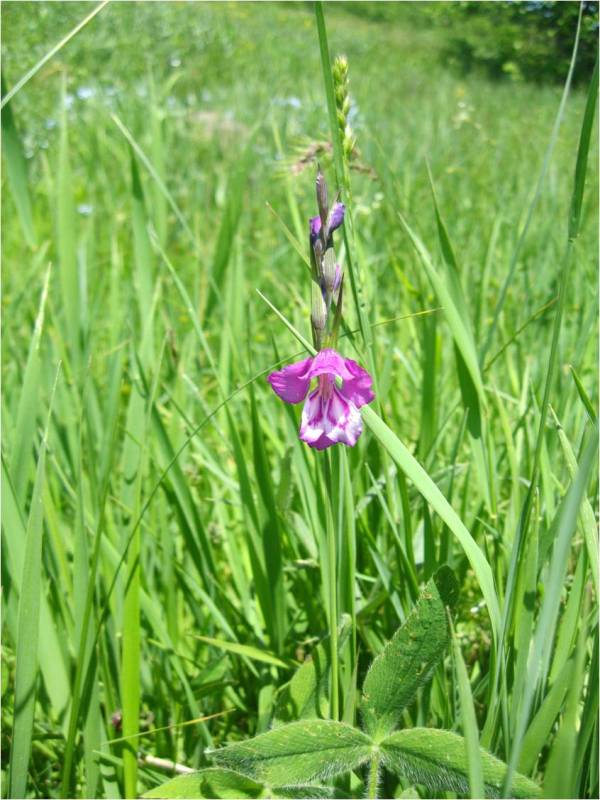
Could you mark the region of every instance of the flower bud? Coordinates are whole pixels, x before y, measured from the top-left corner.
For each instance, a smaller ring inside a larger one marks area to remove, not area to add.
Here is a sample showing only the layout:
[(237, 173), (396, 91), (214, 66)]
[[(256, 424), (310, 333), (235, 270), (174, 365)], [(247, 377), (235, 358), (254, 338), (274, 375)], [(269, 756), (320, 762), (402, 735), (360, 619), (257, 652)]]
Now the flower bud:
[(316, 195), (320, 219), (323, 226), (324, 226), (328, 215), (328, 188), (324, 177), (319, 167), (316, 180)]
[(329, 296), (336, 290), (336, 282), (339, 286), (339, 276), (340, 270), (339, 266), (336, 262), (335, 252), (333, 248), (328, 248), (325, 252), (322, 262), (322, 269), (324, 286), (327, 294)]
[(323, 298), (323, 294), (321, 288), (317, 282), (312, 281), (311, 321), (318, 340), (320, 343), (320, 337), (326, 326), (327, 320), (327, 309)]
[(314, 257), (316, 269), (316, 274), (321, 277), (322, 271), (322, 267), (323, 245), (321, 240), (317, 239), (314, 243), (313, 248)]

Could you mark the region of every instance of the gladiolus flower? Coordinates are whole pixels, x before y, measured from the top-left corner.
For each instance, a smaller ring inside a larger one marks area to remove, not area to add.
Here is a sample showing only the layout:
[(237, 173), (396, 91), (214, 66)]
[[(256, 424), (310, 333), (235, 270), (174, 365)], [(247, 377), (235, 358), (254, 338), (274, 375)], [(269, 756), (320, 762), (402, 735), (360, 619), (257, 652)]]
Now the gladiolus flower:
[[(372, 401), (375, 396), (372, 390), (372, 379), (369, 373), (354, 361), (343, 357), (333, 349), (323, 349), (314, 357), (310, 357), (270, 374), (267, 379), (277, 395), (287, 403), (296, 404), (305, 400), (299, 434), (299, 438), (313, 448), (321, 450), (338, 443), (354, 447), (362, 431), (362, 420), (359, 411), (360, 407)], [(315, 389), (309, 393), (311, 382), (316, 377), (318, 382)]]

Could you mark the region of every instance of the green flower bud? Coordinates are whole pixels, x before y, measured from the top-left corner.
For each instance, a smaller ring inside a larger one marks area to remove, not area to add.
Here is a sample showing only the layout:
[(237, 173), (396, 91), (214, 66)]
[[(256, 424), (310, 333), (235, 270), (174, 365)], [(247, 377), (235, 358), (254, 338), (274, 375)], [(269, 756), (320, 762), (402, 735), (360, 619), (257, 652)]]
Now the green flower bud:
[(324, 284), (327, 295), (331, 295), (336, 285), (336, 260), (334, 248), (330, 247), (325, 252), (322, 262), (322, 271)]
[(316, 180), (316, 191), (317, 203), (322, 224), (324, 227), (328, 214), (328, 191), (327, 184), (323, 175), (319, 167)]
[(316, 349), (320, 349), (324, 332), (327, 324), (327, 310), (321, 288), (318, 283), (312, 280), (311, 287), (311, 320)]

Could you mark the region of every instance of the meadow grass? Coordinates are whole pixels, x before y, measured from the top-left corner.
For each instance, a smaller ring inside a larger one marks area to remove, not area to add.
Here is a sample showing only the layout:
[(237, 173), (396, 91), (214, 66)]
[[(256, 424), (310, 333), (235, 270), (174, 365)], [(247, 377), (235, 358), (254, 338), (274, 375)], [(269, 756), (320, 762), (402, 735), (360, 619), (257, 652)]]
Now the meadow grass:
[[(445, 32), (415, 26), (399, 5), (396, 25), (365, 21), (343, 4), (326, 4), (324, 19), (304, 4), (159, 4), (109, 4), (34, 73), (3, 109), (2, 566), (2, 797), (134, 797), (170, 777), (154, 756), (196, 769), (209, 763), (204, 750), (268, 730), (278, 691), (324, 636), (339, 634), (338, 691), (324, 713), (352, 723), (365, 668), (411, 611), (421, 585), (444, 563), (452, 567), (461, 584), (451, 652), (404, 716), (405, 727), (427, 726), (462, 732), (473, 755), (477, 742), (542, 785), (545, 796), (588, 797), (598, 793), (597, 319), (598, 173), (597, 128), (584, 90), (563, 94), (560, 88), (455, 77), (436, 60)], [(309, 349), (309, 304), (307, 217), (314, 213), (315, 154), (349, 206), (342, 251), (351, 284), (339, 349), (373, 371), (377, 395), (357, 447), (316, 454), (297, 439), (298, 412), (275, 399), (264, 378), (275, 366)], [(14, 3), (3, 6), (2, 51), (7, 91), (93, 10), (90, 4)], [(348, 55), (356, 152), (348, 172), (332, 134), (335, 121), (327, 76), (329, 52)], [(414, 795), (410, 782), (387, 776), (381, 796)], [(367, 775), (356, 774), (340, 790), (360, 796)], [(470, 758), (471, 795), (481, 789), (480, 764)]]

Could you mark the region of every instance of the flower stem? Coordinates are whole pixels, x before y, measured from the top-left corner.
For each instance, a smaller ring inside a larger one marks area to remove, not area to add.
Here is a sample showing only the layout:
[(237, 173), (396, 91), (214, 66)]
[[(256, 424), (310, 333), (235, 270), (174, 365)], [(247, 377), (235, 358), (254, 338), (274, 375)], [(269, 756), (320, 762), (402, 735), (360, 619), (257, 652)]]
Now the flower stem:
[(368, 789), (367, 797), (370, 799), (376, 800), (378, 784), (380, 760), (381, 756), (378, 750), (372, 754), (369, 768)]
[(330, 692), (330, 715), (333, 720), (339, 720), (339, 677), (338, 654), (338, 620), (337, 597), (337, 560), (336, 531), (333, 518), (332, 497), (331, 463), (328, 453), (323, 460), (325, 477), (326, 511), (326, 524), (329, 570), (328, 579), (329, 587), (329, 618), (331, 673)]

